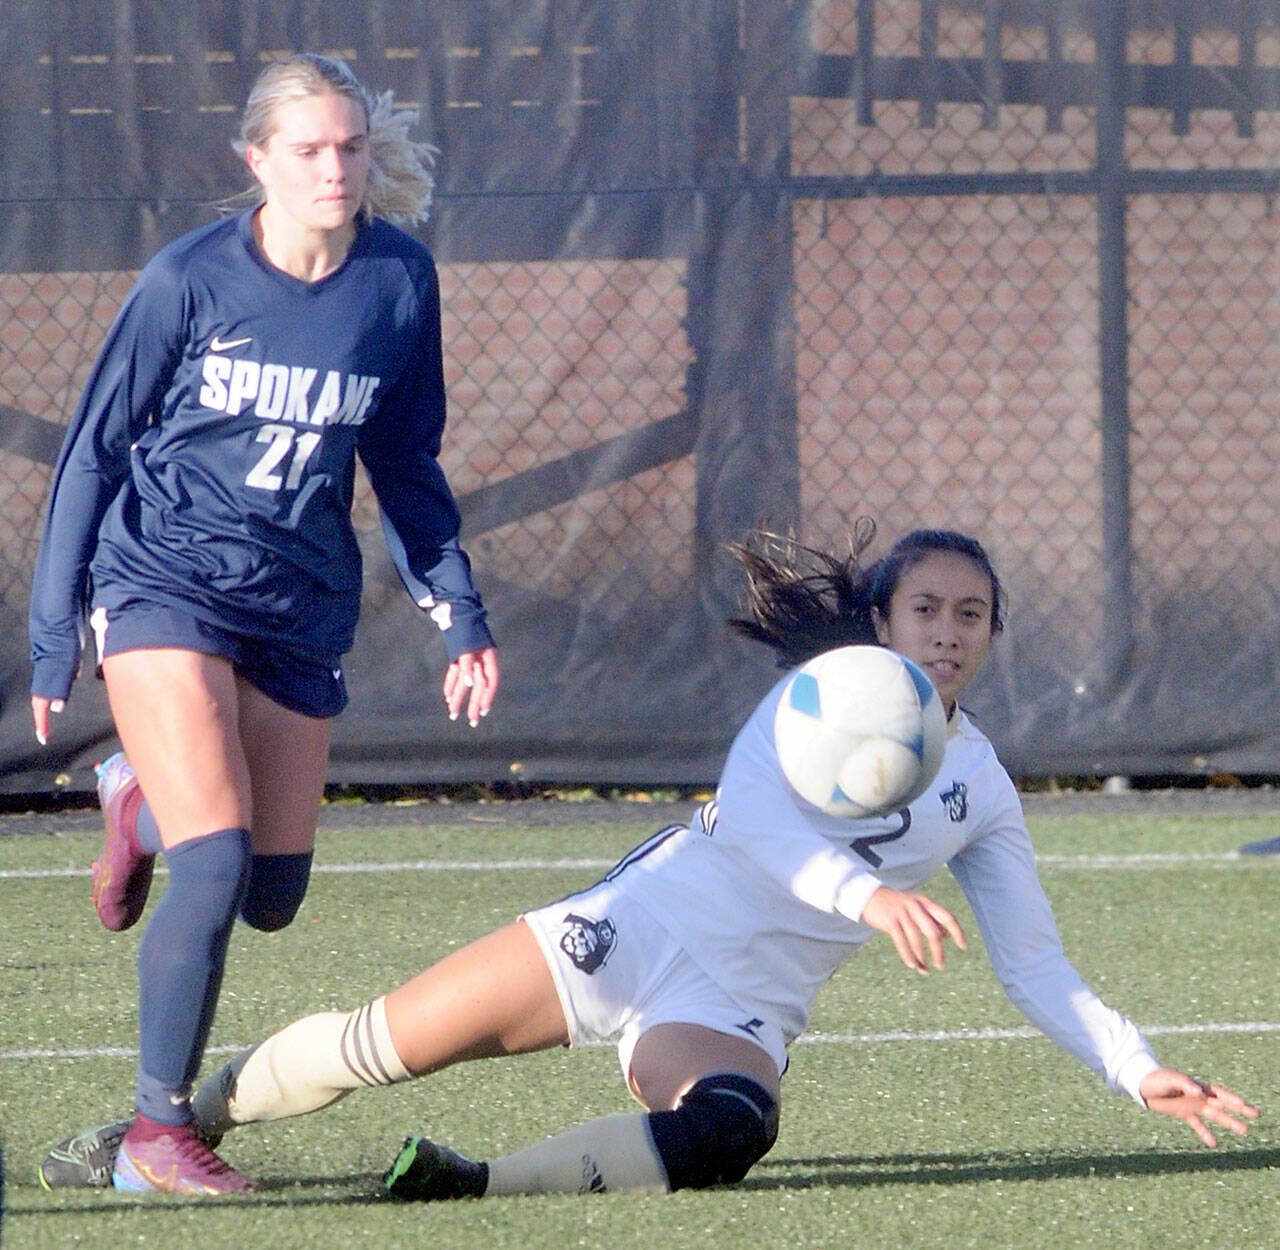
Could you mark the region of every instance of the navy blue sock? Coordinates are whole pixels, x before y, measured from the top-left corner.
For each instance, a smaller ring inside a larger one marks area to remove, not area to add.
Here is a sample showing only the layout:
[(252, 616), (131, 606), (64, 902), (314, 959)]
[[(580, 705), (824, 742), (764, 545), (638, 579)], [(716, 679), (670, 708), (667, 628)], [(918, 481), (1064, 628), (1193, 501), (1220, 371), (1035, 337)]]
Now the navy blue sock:
[(169, 885), (146, 930), (138, 955), (140, 1046), (137, 1110), (160, 1123), (179, 1124), (190, 1121), (189, 1091), (203, 1055), (222, 980), (229, 935), (247, 883), (250, 860), (249, 831), (235, 827), (182, 843), (166, 852), (170, 873)]
[(249, 926), (262, 931), (275, 931), (285, 928), (294, 918), (307, 892), (313, 855), (309, 852), (277, 855), (253, 854), (248, 887), (240, 907), (240, 916)]

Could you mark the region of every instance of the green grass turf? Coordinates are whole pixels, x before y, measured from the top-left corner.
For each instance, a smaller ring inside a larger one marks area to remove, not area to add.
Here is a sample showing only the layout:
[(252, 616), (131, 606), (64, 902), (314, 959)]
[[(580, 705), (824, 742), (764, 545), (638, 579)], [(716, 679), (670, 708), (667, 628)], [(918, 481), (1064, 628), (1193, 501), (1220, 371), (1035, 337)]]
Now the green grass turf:
[[(111, 936), (93, 919), (84, 872), (98, 845), (90, 835), (0, 837), (0, 871), (79, 875), (0, 876), (0, 1141), (5, 1169), (4, 1247), (215, 1245), (269, 1247), (610, 1247), (949, 1247), (1272, 1246), (1280, 1244), (1280, 1033), (1256, 1029), (1214, 1033), (1203, 1026), (1280, 1022), (1279, 859), (1223, 859), (1241, 843), (1276, 833), (1271, 817), (1049, 817), (1032, 819), (1042, 872), (1070, 956), (1097, 991), (1147, 1028), (1163, 1061), (1228, 1084), (1265, 1111), (1249, 1137), (1207, 1152), (1183, 1126), (1142, 1111), (1040, 1037), (922, 1037), (1023, 1027), (997, 987), (961, 893), (945, 873), (929, 889), (967, 923), (972, 949), (926, 980), (905, 972), (881, 938), (845, 965), (817, 1001), (813, 1040), (793, 1046), (779, 1143), (739, 1188), (645, 1199), (626, 1196), (515, 1198), (435, 1206), (400, 1206), (374, 1200), (375, 1182), (407, 1131), (427, 1131), (463, 1151), (487, 1158), (589, 1117), (630, 1109), (611, 1048), (461, 1066), (408, 1086), (360, 1093), (318, 1115), (236, 1133), (223, 1154), (264, 1185), (250, 1198), (207, 1201), (39, 1189), (34, 1168), (49, 1145), (72, 1130), (128, 1111), (135, 1059), (134, 961), (140, 930)], [(208, 1063), (311, 1009), (357, 1006), (458, 944), (596, 878), (597, 867), (506, 867), (491, 870), (318, 872), (297, 923), (275, 936), (237, 928)], [(383, 829), (324, 834), (318, 861), (324, 866), (425, 861), (610, 860), (653, 829), (635, 827)]]

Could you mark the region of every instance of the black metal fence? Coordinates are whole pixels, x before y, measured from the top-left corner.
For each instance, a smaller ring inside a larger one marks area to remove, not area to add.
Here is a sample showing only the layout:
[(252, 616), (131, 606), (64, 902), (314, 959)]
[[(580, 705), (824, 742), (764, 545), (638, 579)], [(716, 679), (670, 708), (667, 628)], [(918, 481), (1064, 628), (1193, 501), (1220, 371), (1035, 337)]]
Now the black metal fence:
[(892, 0), (354, 0), (350, 5), (262, 0), (118, 0), (90, 5), (9, 0), (0, 15), (0, 613), (0, 792), (83, 788), (112, 731), (99, 682), (82, 678), (52, 747), (36, 751), (26, 709), (25, 604), (50, 464), (99, 340), (139, 266), (243, 181), (228, 143), (249, 83), (266, 58), (302, 47), (343, 55), (369, 85), (415, 106), (440, 153), (437, 210), (423, 234), (441, 264), (451, 416), (443, 460), (464, 510), (464, 535), (504, 653), (501, 706), (475, 735), (445, 723), (437, 691), (444, 658), (389, 571), (367, 494), (356, 505), (368, 559), (367, 599), (331, 773), (335, 781), (706, 782), (772, 669), (724, 631), (739, 585), (723, 546), (758, 521), (835, 543), (859, 513), (874, 514), (887, 538), (920, 524), (962, 527), (987, 542), (1011, 591), (1010, 627), (971, 703), (1017, 773), (1280, 773), (1280, 334), (1280, 219), (1273, 209), (1280, 131), (1280, 4)]

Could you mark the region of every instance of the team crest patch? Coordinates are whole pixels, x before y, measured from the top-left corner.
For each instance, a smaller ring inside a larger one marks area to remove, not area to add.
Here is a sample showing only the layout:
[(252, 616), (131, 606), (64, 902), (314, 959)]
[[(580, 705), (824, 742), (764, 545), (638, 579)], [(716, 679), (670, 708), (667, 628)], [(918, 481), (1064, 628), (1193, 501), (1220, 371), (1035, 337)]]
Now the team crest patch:
[(616, 929), (608, 917), (597, 922), (571, 912), (565, 918), (566, 929), (560, 940), (559, 946), (579, 970), (590, 975), (604, 965), (616, 943)]
[(967, 786), (960, 782), (954, 782), (950, 790), (940, 794), (940, 798), (950, 820), (954, 823), (961, 823), (967, 818)]

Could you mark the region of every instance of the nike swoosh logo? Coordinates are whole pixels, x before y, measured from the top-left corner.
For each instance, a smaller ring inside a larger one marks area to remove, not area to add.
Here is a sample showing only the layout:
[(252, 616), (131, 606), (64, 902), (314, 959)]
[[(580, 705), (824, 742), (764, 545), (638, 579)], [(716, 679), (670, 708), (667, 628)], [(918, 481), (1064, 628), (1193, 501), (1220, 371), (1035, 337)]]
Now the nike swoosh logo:
[(226, 351), (252, 342), (252, 336), (231, 340), (223, 340), (216, 336), (210, 341), (210, 350), (216, 353)]

